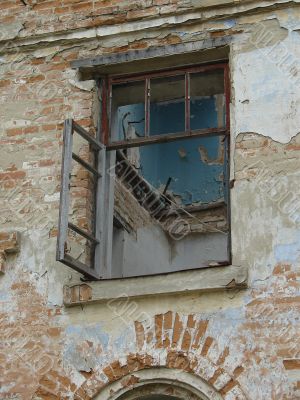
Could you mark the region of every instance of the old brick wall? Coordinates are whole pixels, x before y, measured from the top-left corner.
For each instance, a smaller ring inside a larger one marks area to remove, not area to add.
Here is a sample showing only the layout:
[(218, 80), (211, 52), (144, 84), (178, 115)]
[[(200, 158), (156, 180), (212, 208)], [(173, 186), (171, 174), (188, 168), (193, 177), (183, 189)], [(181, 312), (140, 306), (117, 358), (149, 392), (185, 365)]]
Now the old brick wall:
[[(139, 374), (142, 370), (163, 367), (179, 378), (178, 370), (187, 372), (193, 382), (202, 379), (208, 384), (211, 399), (294, 400), (300, 396), (299, 353), (299, 212), (300, 108), (299, 77), (299, 6), (296, 1), (221, 1), (211, 2), (159, 0), (139, 1), (26, 0), (27, 6), (16, 0), (2, 0), (1, 5), (0, 28), (0, 228), (1, 266), (0, 287), (1, 309), (0, 314), (1, 344), (0, 399), (86, 399), (98, 395), (109, 399), (106, 390), (115, 390), (114, 381), (122, 387), (134, 386), (141, 378)], [(200, 294), (196, 293), (111, 301), (106, 303), (68, 308), (63, 305), (63, 285), (80, 283), (80, 275), (54, 260), (58, 217), (63, 119), (71, 117), (92, 132), (95, 124), (95, 91), (93, 81), (80, 82), (76, 72), (69, 67), (72, 60), (99, 55), (195, 41), (211, 46), (221, 38), (230, 43), (232, 164), (232, 231), (233, 265), (247, 265), (249, 273), (248, 289)]]

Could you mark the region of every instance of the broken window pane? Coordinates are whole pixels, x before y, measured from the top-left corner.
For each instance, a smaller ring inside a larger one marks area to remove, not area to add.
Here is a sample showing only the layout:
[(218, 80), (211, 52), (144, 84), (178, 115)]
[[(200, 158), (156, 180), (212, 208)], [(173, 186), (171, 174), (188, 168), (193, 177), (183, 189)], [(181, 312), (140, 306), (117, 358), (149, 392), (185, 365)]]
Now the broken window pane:
[(150, 86), (151, 93), (150, 110), (150, 135), (157, 135), (182, 132), (185, 132), (185, 76), (176, 76), (172, 77), (151, 79)]
[(145, 136), (145, 80), (142, 81), (120, 84), (113, 85), (112, 90), (112, 106), (111, 113), (112, 117), (111, 126), (111, 137), (112, 141), (120, 141), (129, 140)]
[(122, 237), (119, 230), (115, 229), (113, 242), (116, 251), (120, 251), (120, 236), (122, 240), (122, 257), (114, 257), (116, 265), (113, 265), (113, 270), (122, 270), (122, 276), (147, 275), (209, 266), (212, 263), (228, 261), (227, 184), (227, 140), (223, 135), (213, 137), (197, 138), (137, 147), (130, 150), (135, 152), (134, 158), (123, 150), (117, 152), (115, 199), (115, 212), (123, 222), (124, 227)]
[(191, 98), (190, 103), (190, 125), (192, 130), (211, 128), (220, 128), (225, 126), (225, 106), (224, 83), (224, 75), (223, 70), (219, 70), (211, 72), (194, 73), (190, 74), (190, 94)]

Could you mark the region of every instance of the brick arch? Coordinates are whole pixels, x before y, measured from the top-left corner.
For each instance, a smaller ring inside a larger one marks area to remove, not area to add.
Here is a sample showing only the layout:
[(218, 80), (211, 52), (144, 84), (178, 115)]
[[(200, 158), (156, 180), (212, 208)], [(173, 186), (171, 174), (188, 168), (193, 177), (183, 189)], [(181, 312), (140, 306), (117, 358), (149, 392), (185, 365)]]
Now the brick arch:
[(153, 319), (142, 322), (136, 321), (134, 325), (136, 340), (136, 353), (126, 354), (94, 372), (76, 392), (75, 398), (79, 400), (87, 400), (93, 398), (109, 385), (119, 380), (124, 385), (135, 387), (136, 379), (135, 372), (151, 368), (165, 368), (177, 371), (184, 371), (197, 377), (208, 383), (224, 400), (234, 398), (242, 400), (246, 398), (239, 381), (239, 377), (243, 374), (244, 368), (231, 358), (230, 370), (227, 366), (226, 360), (231, 356), (229, 347), (222, 348), (218, 342), (218, 339), (207, 334), (209, 324), (209, 320), (197, 319), (195, 315), (181, 316), (176, 313), (168, 312), (164, 314), (156, 315)]
[(161, 368), (152, 368), (136, 372), (131, 376), (129, 382), (127, 377), (109, 385), (105, 390), (104, 388), (94, 400), (135, 400), (143, 398), (150, 395), (163, 396), (170, 396), (179, 400), (222, 400), (222, 397), (217, 393), (206, 383), (197, 377), (183, 371)]

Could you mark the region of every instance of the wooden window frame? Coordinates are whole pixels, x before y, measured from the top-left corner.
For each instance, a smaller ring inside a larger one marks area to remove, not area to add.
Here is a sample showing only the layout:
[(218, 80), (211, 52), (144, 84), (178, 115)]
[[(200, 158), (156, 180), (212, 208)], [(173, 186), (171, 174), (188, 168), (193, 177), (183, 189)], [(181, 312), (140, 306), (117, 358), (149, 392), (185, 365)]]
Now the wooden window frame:
[[(108, 77), (103, 88), (103, 101), (102, 113), (104, 120), (102, 132), (102, 139), (106, 146), (108, 151), (133, 147), (141, 146), (149, 144), (167, 142), (182, 139), (187, 139), (193, 137), (224, 135), (229, 137), (230, 131), (230, 96), (229, 73), (229, 68), (228, 63), (223, 62), (214, 64), (195, 66), (191, 66), (183, 68), (171, 69), (161, 71), (149, 72), (145, 74), (137, 74), (126, 76), (118, 76)], [(150, 126), (150, 105), (151, 91), (150, 80), (154, 78), (171, 77), (180, 75), (185, 75), (185, 131), (183, 132), (149, 136)], [(222, 128), (215, 128), (192, 130), (190, 128), (190, 103), (191, 99), (190, 94), (190, 75), (193, 73), (204, 73), (219, 70), (223, 70), (224, 76), (224, 86), (226, 125)], [(112, 106), (112, 88), (114, 84), (137, 82), (145, 80), (145, 88), (144, 92), (145, 104), (145, 137), (122, 141), (110, 141), (112, 135), (110, 122), (112, 118), (111, 112)]]
[[(99, 79), (97, 83), (101, 107), (98, 120), (97, 134), (95, 138), (70, 118), (66, 120), (64, 126), (64, 140), (61, 181), (62, 179), (59, 217), (56, 259), (66, 265), (83, 274), (86, 280), (98, 280), (113, 279), (105, 276), (111, 267), (112, 231), (113, 219), (113, 208), (110, 203), (113, 198), (113, 192), (111, 188), (110, 178), (106, 172), (106, 166), (110, 164), (110, 156), (114, 150), (185, 139), (196, 137), (221, 136), (227, 137), (229, 144), (230, 126), (230, 91), (228, 63), (221, 62), (213, 64), (170, 69), (126, 76), (107, 76)], [(151, 89), (150, 84), (150, 78), (168, 77), (185, 74), (185, 132), (149, 136), (150, 109), (149, 105)], [(224, 70), (224, 85), (226, 124), (223, 128), (215, 128), (194, 130), (190, 130), (190, 73), (209, 72), (215, 70)], [(112, 85), (118, 83), (135, 82), (145, 80), (145, 102), (146, 134), (144, 138), (137, 138), (125, 141), (111, 142), (110, 137), (111, 106), (112, 98)], [(68, 221), (70, 197), (69, 193), (71, 166), (72, 158), (97, 177), (95, 188), (95, 220), (93, 224), (93, 232), (89, 233)], [(69, 255), (66, 248), (68, 229), (72, 230), (81, 236), (94, 243), (93, 263), (89, 266), (75, 259)], [(89, 143), (90, 147), (95, 153), (95, 166), (88, 165), (85, 161), (73, 153), (72, 148), (74, 131)], [(231, 262), (231, 238), (230, 215), (230, 195), (228, 189), (228, 216), (229, 236), (228, 243), (229, 265)], [(230, 148), (228, 144), (227, 157), (228, 162), (227, 169), (228, 179), (229, 181)]]

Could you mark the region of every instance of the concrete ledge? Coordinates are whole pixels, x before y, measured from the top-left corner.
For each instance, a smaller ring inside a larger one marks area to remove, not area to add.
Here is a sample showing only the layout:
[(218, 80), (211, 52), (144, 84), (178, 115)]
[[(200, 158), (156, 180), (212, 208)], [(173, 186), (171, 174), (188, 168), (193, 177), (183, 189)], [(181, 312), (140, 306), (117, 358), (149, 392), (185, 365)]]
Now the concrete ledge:
[(243, 266), (232, 266), (214, 267), (180, 272), (176, 272), (169, 274), (150, 276), (118, 279), (107, 280), (78, 284), (64, 287), (64, 305), (69, 306), (102, 302), (106, 302), (113, 299), (122, 299), (142, 297), (147, 297), (168, 294), (192, 292), (203, 292), (225, 290), (230, 290), (238, 288), (247, 288), (247, 268)]

